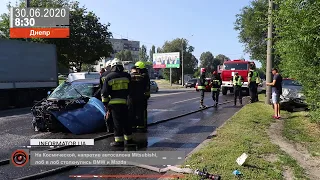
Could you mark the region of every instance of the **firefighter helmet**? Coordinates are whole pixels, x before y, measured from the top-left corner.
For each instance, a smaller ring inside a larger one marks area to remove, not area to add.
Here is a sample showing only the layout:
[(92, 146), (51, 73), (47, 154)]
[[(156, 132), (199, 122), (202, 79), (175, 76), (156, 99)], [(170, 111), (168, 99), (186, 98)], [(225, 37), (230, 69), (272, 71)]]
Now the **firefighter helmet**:
[(119, 59), (115, 58), (116, 59), (112, 60), (111, 65), (111, 67), (118, 66), (123, 66), (122, 60), (121, 62)]
[(112, 60), (110, 60), (106, 62), (106, 67), (111, 66), (111, 64)]
[(141, 61), (139, 61), (135, 63), (135, 66), (140, 69), (145, 69), (145, 63)]
[(201, 71), (199, 72), (204, 73), (206, 72), (206, 69), (205, 68), (201, 68)]

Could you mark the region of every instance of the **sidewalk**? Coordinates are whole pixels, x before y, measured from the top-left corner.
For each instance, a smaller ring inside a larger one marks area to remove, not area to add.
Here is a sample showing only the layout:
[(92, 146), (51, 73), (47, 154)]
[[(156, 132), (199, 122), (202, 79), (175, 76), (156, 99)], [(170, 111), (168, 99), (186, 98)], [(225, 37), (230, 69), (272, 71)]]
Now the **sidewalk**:
[(159, 90), (166, 89), (180, 89), (184, 88), (185, 90), (185, 87), (181, 85), (176, 84), (172, 84), (172, 85), (171, 87), (170, 82), (164, 79), (160, 79), (162, 80), (152, 80), (154, 81), (158, 84)]
[[(230, 119), (228, 120), (226, 124), (217, 131), (217, 136), (215, 137), (201, 149), (190, 156), (185, 163), (185, 168), (200, 169), (207, 168), (209, 173), (221, 175), (222, 179), (235, 179), (234, 170), (239, 170), (245, 179), (263, 180), (268, 179), (320, 179), (320, 127), (309, 120), (306, 112), (295, 113), (291, 114), (283, 111), (283, 119), (279, 120), (272, 119), (273, 110), (271, 106), (264, 104), (264, 95), (260, 95), (260, 102), (247, 105), (244, 107)], [(244, 165), (240, 166), (236, 163), (236, 159), (243, 153), (247, 153), (248, 157)], [(193, 175), (189, 175), (184, 178), (190, 180), (200, 178)]]

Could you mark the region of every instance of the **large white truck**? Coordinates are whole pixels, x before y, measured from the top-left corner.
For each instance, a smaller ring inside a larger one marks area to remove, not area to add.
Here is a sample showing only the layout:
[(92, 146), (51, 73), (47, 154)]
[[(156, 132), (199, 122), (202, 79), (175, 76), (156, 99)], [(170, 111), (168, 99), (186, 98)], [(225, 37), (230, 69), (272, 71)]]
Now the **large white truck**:
[(32, 106), (35, 100), (36, 101), (46, 97), (47, 92), (58, 86), (58, 77), (56, 46), (54, 45), (20, 41), (16, 40), (0, 39), (0, 109), (19, 108)]

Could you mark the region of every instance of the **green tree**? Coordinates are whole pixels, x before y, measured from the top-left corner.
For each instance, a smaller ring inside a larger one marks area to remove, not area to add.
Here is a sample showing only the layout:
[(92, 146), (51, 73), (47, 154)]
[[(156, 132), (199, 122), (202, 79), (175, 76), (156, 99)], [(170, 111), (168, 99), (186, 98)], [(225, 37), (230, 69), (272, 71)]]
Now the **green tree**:
[(211, 52), (207, 51), (208, 52), (203, 52), (200, 57), (200, 68), (206, 68), (208, 76), (209, 75), (214, 71), (217, 70), (218, 65), (220, 65), (222, 61), (220, 59), (214, 58), (214, 57)]
[(148, 61), (149, 57), (147, 54), (147, 47), (144, 45), (143, 44), (139, 51), (139, 60), (147, 62), (145, 61)]
[(115, 57), (122, 61), (134, 61), (132, 55), (131, 51), (129, 50), (123, 50), (121, 51), (117, 53), (116, 53)]
[(149, 52), (150, 63), (151, 62), (153, 62), (153, 54), (156, 53), (156, 49), (154, 45), (153, 45)]
[(161, 48), (159, 46), (157, 49), (157, 53), (161, 53)]
[[(57, 47), (58, 60), (59, 66), (75, 67), (77, 71), (81, 71), (83, 64), (95, 64), (99, 60), (104, 57), (109, 57), (112, 50), (112, 46), (108, 40), (112, 35), (108, 30), (110, 24), (105, 25), (101, 23), (99, 18), (92, 12), (87, 10), (84, 6), (80, 7), (79, 2), (75, 1), (71, 2), (67, 0), (34, 0), (30, 2), (31, 7), (67, 7), (71, 9), (70, 14), (70, 38), (66, 39), (30, 39), (33, 41), (39, 41), (43, 43), (55, 44)], [(7, 32), (3, 29), (9, 29), (8, 17), (8, 13), (4, 13), (6, 14), (1, 15), (2, 18), (0, 22), (0, 30), (4, 37), (8, 37)], [(20, 0), (18, 4), (13, 7), (21, 6), (25, 6), (25, 0)]]
[(215, 58), (220, 60), (221, 62), (222, 65), (224, 61), (230, 61), (230, 58), (222, 54), (218, 54)]
[(276, 33), (280, 38), (277, 39), (276, 48), (276, 52), (280, 55), (282, 60), (280, 69), (288, 76), (297, 80), (302, 84), (304, 93), (311, 110), (312, 110), (312, 117), (320, 123), (320, 96), (319, 92), (320, 86), (320, 33), (320, 18), (319, 20), (320, 1), (314, 0), (305, 1), (301, 2), (301, 0), (278, 0), (277, 3), (279, 8), (275, 13), (275, 19)]
[[(263, 69), (265, 69), (266, 63), (267, 53), (266, 48), (267, 50), (267, 38), (268, 16), (268, 0), (253, 0), (250, 5), (243, 8), (240, 13), (236, 15), (235, 30), (239, 31), (239, 41), (245, 45), (245, 52), (251, 55), (251, 59), (260, 61)], [(279, 56), (274, 56), (274, 66), (277, 66), (280, 62)]]
[[(184, 74), (193, 74), (195, 71), (196, 66), (197, 68), (197, 60), (192, 54), (193, 50), (194, 52), (194, 47), (190, 46), (187, 41), (186, 39), (181, 39), (177, 38), (173, 40), (165, 42), (162, 48), (157, 48), (157, 52), (165, 53), (172, 52), (181, 52), (181, 48), (182, 46), (184, 50)], [(181, 65), (180, 63), (180, 68), (176, 68), (172, 69), (172, 78), (173, 82), (178, 82), (181, 77)], [(164, 69), (163, 73), (165, 78), (168, 79), (170, 78), (170, 70), (168, 69)], [(180, 54), (180, 59), (182, 59), (181, 53)]]

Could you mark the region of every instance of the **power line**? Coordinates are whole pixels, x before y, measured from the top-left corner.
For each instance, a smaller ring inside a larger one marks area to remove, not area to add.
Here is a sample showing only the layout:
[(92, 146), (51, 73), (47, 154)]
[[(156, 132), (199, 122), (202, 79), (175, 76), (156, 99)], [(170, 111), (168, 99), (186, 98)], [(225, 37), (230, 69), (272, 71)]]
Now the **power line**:
[[(131, 41), (138, 41), (144, 44), (154, 45), (158, 47), (162, 47), (164, 45), (161, 45), (149, 42), (138, 40), (134, 38), (122, 35), (122, 34), (114, 32), (110, 32), (113, 34), (115, 34), (121, 37), (122, 40), (123, 37), (127, 37), (125, 38)], [(226, 54), (219, 53), (226, 56), (231, 56), (238, 55), (243, 56), (246, 54), (242, 53)], [(198, 59), (200, 59), (201, 54), (200, 56), (194, 56)], [(205, 52), (204, 50), (203, 52)]]

